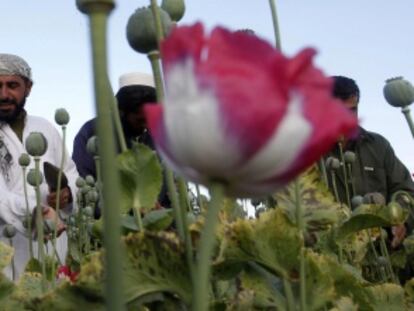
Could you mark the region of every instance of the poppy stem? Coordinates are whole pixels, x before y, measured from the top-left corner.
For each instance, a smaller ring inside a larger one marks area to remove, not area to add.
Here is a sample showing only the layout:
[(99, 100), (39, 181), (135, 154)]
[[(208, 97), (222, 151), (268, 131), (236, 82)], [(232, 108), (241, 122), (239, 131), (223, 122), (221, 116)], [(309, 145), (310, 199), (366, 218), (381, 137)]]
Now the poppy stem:
[(34, 259), (33, 248), (33, 243), (32, 238), (33, 240), (32, 231), (32, 221), (29, 208), (28, 196), (27, 192), (26, 173), (26, 167), (22, 167), (23, 175), (23, 188), (25, 197), (26, 211), (26, 216), (28, 235), (29, 249), (30, 259)]
[(209, 284), (211, 269), (211, 261), (216, 239), (216, 235), (215, 235), (218, 219), (218, 214), (222, 205), (222, 202), (224, 198), (224, 187), (219, 183), (212, 183), (210, 189), (211, 200), (208, 208), (207, 213), (202, 231), (197, 254), (198, 260), (195, 273), (196, 273), (194, 279), (198, 281), (193, 286), (194, 289), (192, 311), (206, 311), (209, 307), (209, 293), (210, 291)]
[(412, 118), (411, 119), (410, 108), (408, 106), (404, 106), (401, 110), (405, 117), (410, 129), (412, 135), (414, 138), (414, 124)]
[(275, 2), (274, 0), (269, 0), (269, 2), (271, 10), (273, 25), (274, 29), (275, 41), (276, 48), (281, 51), (282, 47), (281, 48), (280, 30), (278, 20), (276, 7)]

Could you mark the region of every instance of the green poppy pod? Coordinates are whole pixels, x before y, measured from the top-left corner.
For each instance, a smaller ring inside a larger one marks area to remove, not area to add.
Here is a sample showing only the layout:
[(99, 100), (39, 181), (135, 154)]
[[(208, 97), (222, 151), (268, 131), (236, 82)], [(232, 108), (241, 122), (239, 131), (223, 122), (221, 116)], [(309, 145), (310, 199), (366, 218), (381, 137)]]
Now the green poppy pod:
[(88, 153), (92, 155), (93, 156), (97, 156), (98, 154), (98, 140), (97, 136), (92, 136), (92, 137), (88, 139), (86, 147)]
[(356, 156), (354, 152), (350, 151), (346, 151), (344, 154), (344, 159), (345, 163), (347, 163), (351, 164), (355, 162), (356, 158)]
[(35, 169), (30, 169), (27, 175), (27, 181), (30, 185), (34, 187), (34, 186), (39, 185), (43, 182), (43, 177), (42, 173), (38, 171)]
[(30, 165), (30, 160), (31, 162), (30, 156), (26, 153), (22, 153), (19, 158), (18, 161), (19, 165), (23, 167), (26, 167)]
[(85, 175), (85, 180), (86, 184), (88, 184), (90, 186), (94, 186), (95, 184), (95, 178), (91, 175), (87, 175), (86, 177)]
[(170, 16), (172, 21), (177, 22), (183, 18), (185, 11), (185, 5), (184, 0), (163, 0), (161, 4), (161, 8), (165, 10)]
[(395, 202), (392, 202), (387, 205), (387, 217), (391, 224), (401, 223), (402, 222), (404, 217), (404, 213), (402, 208), (399, 204)]
[(16, 229), (13, 225), (9, 224), (8, 224), (4, 227), (3, 232), (3, 236), (7, 238), (13, 238), (16, 234)]
[(79, 177), (77, 178), (75, 183), (78, 188), (82, 188), (86, 183), (84, 178), (83, 177)]
[(386, 80), (386, 83), (383, 89), (383, 93), (386, 100), (391, 106), (398, 107), (404, 107), (409, 105), (414, 102), (414, 88), (412, 84), (408, 81), (401, 77), (397, 77)]
[[(158, 50), (157, 36), (156, 34), (155, 23), (152, 11), (150, 7), (144, 7), (136, 10), (130, 17), (127, 24), (127, 29), (126, 33), (129, 44), (135, 51), (146, 54), (152, 51)], [(172, 25), (172, 21), (168, 13), (163, 10), (164, 9), (159, 8), (159, 13), (164, 34), (164, 35), (168, 35), (171, 29)]]
[(48, 145), (47, 141), (43, 134), (39, 132), (31, 132), (25, 141), (25, 146), (27, 151), (29, 155), (34, 156), (42, 156), (46, 152)]
[(60, 108), (55, 111), (55, 121), (58, 125), (62, 126), (66, 126), (69, 122), (70, 120), (70, 116), (66, 109), (62, 108)]
[(327, 169), (330, 170), (337, 170), (339, 169), (341, 164), (340, 163), (339, 159), (338, 159), (334, 157), (328, 157), (325, 164)]
[(112, 10), (115, 6), (115, 1), (113, 0), (76, 0), (76, 4), (79, 11), (83, 13), (87, 14), (94, 11), (108, 11)]

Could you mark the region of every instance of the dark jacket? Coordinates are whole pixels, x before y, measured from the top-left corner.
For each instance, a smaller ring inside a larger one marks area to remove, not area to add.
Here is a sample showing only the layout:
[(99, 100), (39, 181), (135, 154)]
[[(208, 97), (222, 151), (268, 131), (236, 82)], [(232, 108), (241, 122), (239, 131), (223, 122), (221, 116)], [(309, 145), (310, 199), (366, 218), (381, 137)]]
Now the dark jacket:
[[(408, 170), (396, 156), (393, 149), (388, 141), (382, 136), (376, 133), (367, 131), (360, 127), (360, 132), (356, 139), (350, 140), (343, 151), (353, 151), (356, 155), (356, 160), (352, 165), (352, 179), (355, 189), (355, 193), (352, 193), (352, 186), (349, 184), (350, 193), (351, 197), (358, 195), (364, 195), (368, 193), (377, 192), (381, 193), (385, 198), (388, 203), (390, 201), (392, 194), (400, 190), (406, 191), (414, 197), (414, 183)], [(346, 196), (344, 178), (341, 170), (338, 171), (336, 180), (339, 197), (342, 202), (346, 203)], [(339, 149), (337, 148), (330, 153), (339, 159)]]
[[(91, 174), (96, 180), (96, 171), (95, 162), (92, 155), (87, 152), (86, 145), (88, 140), (96, 134), (95, 125), (96, 127), (96, 119), (91, 119), (83, 125), (75, 137), (74, 141), (72, 157), (75, 163), (80, 176), (84, 177)], [(124, 134), (128, 149), (131, 147), (133, 141), (136, 141), (146, 145), (152, 149), (155, 149), (152, 139), (147, 130), (138, 137), (133, 136), (127, 128), (123, 128)], [(159, 203), (164, 207), (170, 207), (170, 201), (168, 197), (165, 179), (163, 175), (163, 182), (161, 191), (159, 197)]]

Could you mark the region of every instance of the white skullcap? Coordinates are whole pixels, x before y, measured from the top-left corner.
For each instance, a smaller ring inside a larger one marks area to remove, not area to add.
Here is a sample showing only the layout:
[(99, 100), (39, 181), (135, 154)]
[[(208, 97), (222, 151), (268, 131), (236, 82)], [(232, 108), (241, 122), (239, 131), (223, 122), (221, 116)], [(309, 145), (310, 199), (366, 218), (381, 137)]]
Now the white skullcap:
[(135, 72), (130, 72), (132, 73), (127, 73), (120, 76), (119, 81), (119, 90), (123, 87), (133, 85), (137, 85), (155, 87), (154, 80), (153, 76), (145, 73)]
[(30, 67), (25, 60), (18, 56), (11, 54), (0, 54), (0, 75), (18, 75), (26, 78), (32, 81), (31, 69)]

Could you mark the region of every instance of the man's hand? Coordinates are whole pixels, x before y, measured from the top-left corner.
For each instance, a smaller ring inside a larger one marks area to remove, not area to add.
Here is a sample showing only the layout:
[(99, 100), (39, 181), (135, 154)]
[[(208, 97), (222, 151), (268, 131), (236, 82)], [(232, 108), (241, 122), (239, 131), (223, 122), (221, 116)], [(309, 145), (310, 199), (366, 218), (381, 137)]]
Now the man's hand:
[[(43, 220), (50, 220), (54, 222), (57, 215), (55, 210), (49, 206), (43, 205), (41, 206), (42, 210), (42, 214)], [(59, 236), (66, 228), (65, 224), (61, 221), (59, 217), (57, 217), (57, 236)], [(32, 226), (35, 238), (36, 236), (36, 207), (33, 211), (32, 220), (33, 218)], [(50, 236), (45, 236), (45, 240), (51, 239), (50, 238)]]
[(391, 228), (393, 236), (393, 240), (391, 242), (391, 247), (394, 248), (398, 247), (402, 242), (406, 236), (407, 231), (405, 225), (403, 224), (395, 226), (394, 226)]
[[(69, 188), (68, 187), (64, 187), (66, 188), (61, 189), (59, 199), (59, 206), (60, 208), (64, 208), (66, 205), (67, 204), (71, 202), (71, 193)], [(57, 192), (50, 192), (47, 197), (47, 201), (48, 205), (54, 208), (56, 207), (57, 197)]]

